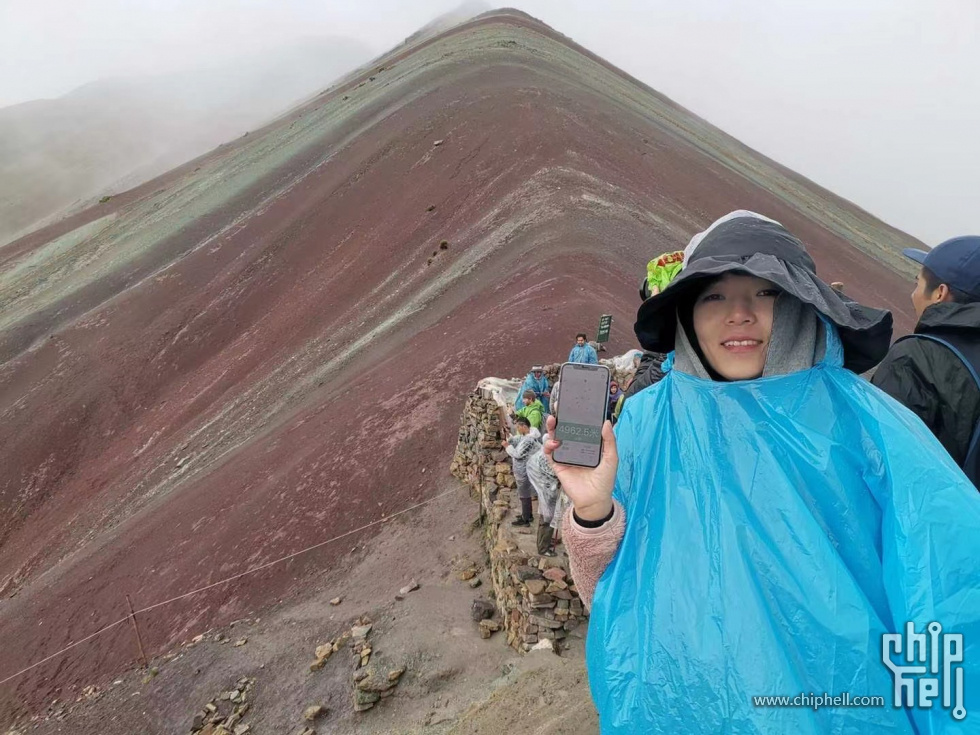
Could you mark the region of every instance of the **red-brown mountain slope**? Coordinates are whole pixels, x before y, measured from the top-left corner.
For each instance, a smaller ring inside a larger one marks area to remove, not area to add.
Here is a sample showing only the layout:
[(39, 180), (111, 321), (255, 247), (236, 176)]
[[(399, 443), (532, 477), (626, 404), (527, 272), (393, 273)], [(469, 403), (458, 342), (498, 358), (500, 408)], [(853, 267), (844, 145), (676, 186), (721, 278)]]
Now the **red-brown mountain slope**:
[[(524, 14), (498, 11), (391, 54), (374, 70), (322, 95), (284, 119), (115, 199), (0, 249), (0, 659), (0, 680), (121, 616), (128, 593), (140, 608), (354, 528), (416, 502), (430, 491), (422, 471), (446, 473), (464, 395), (482, 375), (522, 375), (531, 361), (560, 361), (578, 330), (593, 331), (601, 312), (615, 316), (612, 350), (631, 348), (638, 282), (651, 255), (683, 246), (690, 235), (724, 212), (745, 207), (779, 219), (808, 244), (825, 279), (842, 281), (862, 301), (894, 309), (900, 330), (911, 326), (907, 278), (888, 266), (912, 239), (756, 153)], [(328, 566), (346, 547), (338, 543), (269, 571), (144, 615), (144, 643), (150, 650), (281, 597), (305, 565)], [(0, 715), (56, 697), (65, 686), (113, 671), (134, 659), (131, 631), (122, 626), (0, 687)]]

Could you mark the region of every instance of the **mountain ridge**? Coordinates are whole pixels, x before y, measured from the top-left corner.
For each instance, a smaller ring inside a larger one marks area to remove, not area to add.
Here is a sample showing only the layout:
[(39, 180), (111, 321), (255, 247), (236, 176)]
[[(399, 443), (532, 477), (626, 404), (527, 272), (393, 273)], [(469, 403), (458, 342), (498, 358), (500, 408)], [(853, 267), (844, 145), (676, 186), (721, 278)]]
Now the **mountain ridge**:
[[(632, 349), (638, 285), (649, 257), (683, 246), (692, 234), (730, 209), (749, 208), (779, 219), (807, 244), (825, 280), (843, 280), (856, 299), (894, 310), (900, 330), (913, 325), (905, 277), (873, 256), (896, 262), (898, 249), (917, 242), (818, 187), (788, 173), (533, 19), (498, 10), (391, 53), (275, 121), (103, 204), (0, 249), (0, 461), (11, 468), (0, 490), (0, 637), (13, 642), (0, 678), (116, 617), (122, 591), (144, 606), (210, 581), (216, 563), (225, 574), (371, 521), (435, 494), (433, 474), (449, 470), (463, 397), (485, 375), (522, 375), (530, 362), (562, 358), (577, 331), (592, 331), (600, 313), (615, 317), (610, 351)], [(132, 661), (131, 641), (120, 638), (33, 671), (0, 694), (0, 714), (27, 709)], [(206, 621), (218, 624), (294, 592), (295, 579), (269, 578), (257, 586), (239, 585), (219, 600), (188, 600), (149, 618), (146, 646), (157, 652)], [(328, 550), (296, 565), (295, 573), (336, 562), (341, 552)]]

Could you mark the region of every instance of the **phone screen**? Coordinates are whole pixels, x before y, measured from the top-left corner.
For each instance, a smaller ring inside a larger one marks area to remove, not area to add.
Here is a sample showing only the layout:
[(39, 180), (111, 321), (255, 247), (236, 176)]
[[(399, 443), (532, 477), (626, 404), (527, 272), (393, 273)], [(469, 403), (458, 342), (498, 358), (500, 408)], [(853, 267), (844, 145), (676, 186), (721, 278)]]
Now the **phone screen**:
[(598, 466), (601, 455), (601, 429), (605, 419), (609, 393), (610, 372), (606, 366), (572, 363), (566, 363), (561, 367), (559, 402), (556, 420), (555, 439), (561, 441), (561, 445), (554, 453), (554, 460), (560, 463), (590, 467)]

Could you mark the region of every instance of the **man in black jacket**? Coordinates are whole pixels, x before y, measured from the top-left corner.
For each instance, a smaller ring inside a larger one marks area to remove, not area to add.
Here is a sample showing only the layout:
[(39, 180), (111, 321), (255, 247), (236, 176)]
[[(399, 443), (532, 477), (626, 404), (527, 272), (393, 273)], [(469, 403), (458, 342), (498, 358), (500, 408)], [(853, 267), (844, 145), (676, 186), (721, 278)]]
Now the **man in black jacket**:
[(888, 393), (918, 415), (976, 484), (976, 453), (970, 452), (974, 432), (980, 418), (980, 390), (970, 368), (980, 373), (980, 237), (959, 237), (944, 242), (929, 252), (911, 249), (903, 250), (904, 254), (921, 265), (912, 299), (919, 320), (913, 338), (904, 338), (895, 343), (873, 376), (872, 383)]

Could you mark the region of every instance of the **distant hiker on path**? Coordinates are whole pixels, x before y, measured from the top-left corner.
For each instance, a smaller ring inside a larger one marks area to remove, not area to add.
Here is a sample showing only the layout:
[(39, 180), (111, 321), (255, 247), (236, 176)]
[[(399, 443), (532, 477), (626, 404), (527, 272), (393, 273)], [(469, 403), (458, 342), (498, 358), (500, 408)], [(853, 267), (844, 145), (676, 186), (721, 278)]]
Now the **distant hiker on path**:
[(512, 458), (513, 471), (517, 484), (517, 494), (521, 504), (521, 515), (511, 524), (515, 526), (529, 526), (533, 519), (532, 499), (535, 493), (527, 474), (527, 461), (530, 456), (541, 449), (541, 435), (538, 429), (531, 427), (530, 423), (527, 418), (521, 416), (516, 419), (516, 434), (503, 441), (503, 446), (508, 455)]
[(549, 413), (550, 388), (549, 383), (543, 372), (543, 367), (534, 365), (526, 377), (515, 402), (515, 408), (520, 409), (523, 404), (523, 397), (525, 392), (529, 390), (533, 392), (536, 398), (541, 401), (545, 413)]
[(899, 340), (894, 344), (872, 378), (872, 383), (886, 392), (912, 411), (923, 421), (976, 486), (980, 487), (980, 437), (977, 433), (980, 419), (980, 389), (976, 377), (980, 372), (980, 237), (959, 237), (941, 243), (929, 252), (913, 249), (903, 250), (904, 254), (921, 266), (911, 298), (918, 320), (913, 335)]
[(598, 357), (596, 351), (591, 345), (587, 344), (587, 335), (583, 333), (576, 334), (576, 344), (571, 350), (568, 358), (568, 362), (573, 363), (598, 364)]

